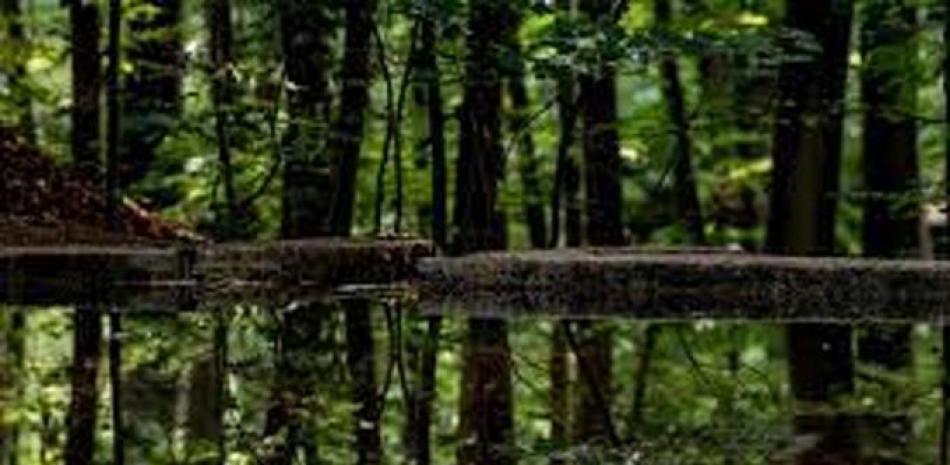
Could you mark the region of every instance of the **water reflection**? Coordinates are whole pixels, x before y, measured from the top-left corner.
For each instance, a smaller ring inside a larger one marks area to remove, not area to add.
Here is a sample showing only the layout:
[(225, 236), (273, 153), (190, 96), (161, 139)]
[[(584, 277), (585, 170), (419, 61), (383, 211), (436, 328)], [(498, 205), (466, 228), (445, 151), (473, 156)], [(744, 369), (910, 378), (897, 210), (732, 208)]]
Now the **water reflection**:
[[(830, 463), (930, 463), (938, 449), (941, 421), (939, 330), (923, 324), (912, 328), (913, 366), (900, 372), (856, 359), (853, 389), (827, 402), (804, 403), (791, 401), (784, 324), (766, 322), (602, 320), (613, 333), (611, 380), (593, 379), (583, 363), (583, 327), (551, 317), (523, 316), (506, 321), (507, 340), (484, 340), (473, 346), (464, 307), (456, 300), (441, 318), (433, 318), (433, 304), (420, 313), (418, 295), (376, 290), (366, 295), (350, 289), (342, 296), (295, 300), (290, 305), (270, 306), (259, 303), (203, 302), (191, 312), (125, 313), (120, 338), (124, 429), (116, 432), (112, 419), (107, 318), (85, 307), (78, 315), (100, 320), (100, 334), (78, 331), (82, 321), (72, 309), (7, 307), (4, 313), (4, 354), (2, 453), (20, 463), (55, 463), (70, 455), (93, 454), (96, 463), (109, 463), (115, 438), (122, 437), (128, 463), (352, 463), (401, 463), (429, 455), (432, 463), (455, 463), (460, 451), (482, 441), (508, 448), (499, 455), (526, 464), (571, 463), (819, 463), (819, 451), (832, 452)], [(511, 413), (480, 409), (462, 382), (466, 370), (484, 369), (476, 378), (482, 386), (509, 378)], [(465, 433), (479, 430), (464, 421), (496, 425), (499, 415), (511, 415), (511, 432), (490, 438)], [(100, 341), (99, 351), (88, 361), (76, 364), (77, 335)], [(579, 418), (607, 420), (588, 441), (577, 441)], [(75, 389), (92, 370), (94, 395), (85, 398)], [(603, 406), (584, 405), (577, 396), (596, 388)], [(94, 423), (76, 421), (85, 408), (95, 415)], [(473, 350), (481, 350), (483, 366), (472, 368)], [(604, 415), (582, 415), (582, 408), (603, 408)], [(858, 325), (854, 333), (863, 335), (868, 329)], [(93, 440), (84, 452), (83, 437)]]

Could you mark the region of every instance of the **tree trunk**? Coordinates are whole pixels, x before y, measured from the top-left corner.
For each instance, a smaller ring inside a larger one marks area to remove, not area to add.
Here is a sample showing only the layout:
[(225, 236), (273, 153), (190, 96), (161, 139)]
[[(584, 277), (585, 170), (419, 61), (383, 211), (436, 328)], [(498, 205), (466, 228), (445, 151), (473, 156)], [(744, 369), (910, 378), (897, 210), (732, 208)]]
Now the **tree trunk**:
[[(861, 38), (861, 51), (865, 65), (862, 75), (862, 100), (865, 108), (864, 129), (864, 170), (866, 189), (870, 194), (864, 206), (864, 220), (863, 239), (865, 256), (886, 258), (919, 257), (920, 205), (917, 135), (915, 116), (917, 87), (912, 74), (915, 67), (917, 21), (915, 4), (902, 0), (874, 0), (864, 5)], [(872, 326), (865, 329), (858, 341), (859, 360), (906, 375), (912, 366), (911, 329), (909, 325)], [(875, 435), (875, 450), (895, 456), (906, 456), (912, 426), (905, 405), (901, 405), (899, 386), (888, 386), (886, 405), (897, 412), (892, 415), (871, 415), (869, 428)], [(907, 57), (896, 61), (896, 56)]]
[[(619, 246), (625, 243), (622, 215), (623, 201), (622, 197), (620, 148), (617, 127), (616, 82), (615, 64), (604, 63), (591, 73), (579, 76), (583, 126), (583, 144), (586, 184), (587, 241), (593, 246)], [(593, 324), (589, 322), (577, 322), (577, 365), (585, 368), (579, 376), (589, 378), (578, 383), (577, 406), (575, 410), (573, 432), (576, 441), (583, 442), (603, 443), (616, 433), (609, 430), (612, 420), (603, 416), (609, 414), (612, 404), (612, 329), (605, 324)], [(605, 27), (613, 27), (614, 17), (612, 10), (613, 2), (605, 0), (583, 0), (580, 8), (592, 21)]]
[(231, 118), (235, 105), (233, 71), (234, 62), (233, 55), (232, 9), (231, 0), (210, 0), (208, 7), (208, 16), (212, 78), (211, 79), (211, 94), (215, 117), (215, 131), (218, 148), (218, 167), (224, 191), (224, 205), (223, 212), (216, 212), (217, 237), (224, 240), (234, 239), (239, 236), (239, 227), (240, 215), (236, 190), (232, 157)]
[(287, 238), (325, 236), (330, 233), (330, 215), (333, 183), (330, 158), (327, 145), (330, 98), (329, 91), (329, 39), (332, 34), (329, 8), (320, 2), (301, 0), (280, 0), (278, 3), (283, 55), (288, 83), (287, 88), (287, 104), (290, 121), (282, 143), (284, 160), (282, 212), (282, 237)]
[[(812, 2), (789, 2), (786, 6), (786, 27), (807, 33), (816, 46), (808, 48), (810, 55), (807, 59), (784, 62), (780, 72), (779, 101), (783, 102), (778, 111), (773, 147), (773, 171), (767, 239), (767, 252), (788, 255), (826, 255), (834, 252), (834, 231), (842, 137), (844, 92), (852, 13), (852, 0), (823, 0)], [(800, 403), (825, 403), (854, 391), (850, 326), (834, 324), (795, 324), (788, 327), (789, 369), (793, 398)], [(795, 433), (817, 435), (819, 442), (814, 450), (798, 458), (805, 463), (818, 457), (833, 460), (852, 460), (854, 449), (853, 424), (847, 415), (799, 414), (795, 420)], [(799, 45), (790, 42), (787, 53), (800, 55)]]
[[(100, 36), (99, 10), (96, 4), (74, 0), (69, 3), (71, 28), (72, 66), (72, 87), (73, 97), (71, 142), (73, 162), (77, 168), (96, 179), (101, 179), (100, 136), (100, 115), (101, 67), (99, 48)], [(95, 308), (77, 308), (73, 314), (74, 335), (73, 358), (71, 374), (71, 397), (67, 416), (66, 465), (89, 465), (94, 461), (98, 389), (97, 384), (101, 347), (102, 327), (101, 313)]]
[[(426, 143), (431, 160), (431, 232), (434, 243), (443, 251), (447, 245), (447, 191), (445, 126), (440, 75), (436, 54), (438, 45), (437, 26), (437, 14), (431, 2), (423, 2), (424, 7), (417, 17), (420, 43), (416, 50), (416, 64), (415, 71), (419, 84), (419, 103), (425, 106), (427, 128)], [(408, 459), (417, 465), (430, 465), (432, 460), (431, 442), (432, 412), (436, 394), (436, 369), (442, 321), (440, 317), (428, 317), (425, 322), (425, 330), (421, 344), (413, 343), (408, 348), (413, 365), (414, 381), (410, 400), (406, 435), (408, 442), (407, 453)]]
[[(693, 166), (689, 116), (686, 107), (684, 93), (680, 78), (679, 67), (675, 56), (668, 54), (660, 58), (660, 69), (663, 82), (662, 87), (667, 106), (668, 116), (674, 135), (673, 164), (675, 211), (677, 216), (682, 219), (686, 231), (692, 245), (704, 245), (706, 241), (702, 211), (699, 200), (697, 184)], [(664, 32), (669, 31), (672, 14), (671, 0), (655, 0), (654, 16), (658, 29)]]
[[(496, 206), (498, 184), (502, 177), (501, 108), (501, 75), (499, 50), (502, 31), (498, 21), (505, 7), (495, 0), (474, 0), (469, 3), (469, 22), (464, 95), (460, 118), (460, 139), (456, 181), (455, 223), (456, 233), (453, 243), (453, 252), (461, 254), (504, 247), (503, 223)], [(515, 463), (513, 427), (512, 391), (510, 369), (510, 350), (507, 340), (507, 323), (501, 320), (473, 319), (468, 324), (463, 358), (460, 435), (462, 439), (458, 454), (459, 465), (503, 465)]]
[(77, 168), (95, 179), (101, 179), (100, 126), (100, 99), (102, 86), (100, 53), (99, 49), (101, 32), (98, 6), (94, 3), (85, 2), (80, 0), (73, 0), (69, 2), (72, 58), (72, 84), (73, 106), (71, 110), (71, 118), (72, 128), (71, 135), (72, 161)]
[(126, 59), (132, 66), (132, 72), (126, 75), (123, 106), (122, 183), (125, 187), (139, 181), (148, 174), (156, 158), (156, 151), (181, 114), (181, 87), (185, 70), (182, 50), (180, 24), (182, 9), (182, 0), (132, 0), (131, 7), (149, 8), (150, 14), (140, 14), (129, 20), (129, 34)]
[[(282, 143), (284, 161), (281, 236), (286, 239), (326, 236), (330, 233), (334, 181), (327, 143), (330, 99), (329, 90), (329, 41), (332, 34), (330, 13), (326, 4), (305, 0), (280, 0), (278, 4), (282, 49), (287, 78), (289, 124)], [(315, 393), (321, 371), (322, 330), (329, 308), (326, 304), (318, 303), (287, 309), (278, 321), (276, 375), (272, 403), (267, 414), (265, 435), (273, 440), (272, 449), (265, 452), (264, 463), (274, 465), (290, 465), (301, 451), (311, 464), (319, 460), (315, 435)]]
[(516, 160), (516, 165), (522, 184), (522, 200), (525, 222), (528, 228), (530, 244), (532, 248), (545, 248), (547, 244), (547, 224), (538, 170), (540, 162), (537, 156), (530, 125), (530, 105), (526, 79), (525, 66), (518, 34), (522, 19), (518, 5), (512, 4), (504, 11), (505, 35), (505, 51), (508, 55), (505, 72), (512, 113), (509, 126), (512, 136), (516, 138), (519, 156)]
[(333, 234), (338, 235), (350, 235), (356, 191), (357, 169), (363, 140), (365, 112), (369, 104), (368, 88), (371, 80), (370, 55), (372, 32), (374, 25), (373, 20), (376, 4), (374, 0), (349, 0), (345, 3), (346, 15), (346, 28), (345, 47), (343, 61), (341, 103), (334, 136), (334, 154), (337, 159), (335, 163), (338, 171), (336, 178), (338, 184), (335, 190), (335, 203), (333, 207)]

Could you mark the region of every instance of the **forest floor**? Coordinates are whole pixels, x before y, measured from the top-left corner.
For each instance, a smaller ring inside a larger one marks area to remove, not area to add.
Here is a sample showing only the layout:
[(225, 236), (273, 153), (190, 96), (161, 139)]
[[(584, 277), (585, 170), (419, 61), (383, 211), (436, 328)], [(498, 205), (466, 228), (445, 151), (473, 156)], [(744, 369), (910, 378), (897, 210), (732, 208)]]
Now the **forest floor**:
[(54, 160), (27, 142), (14, 131), (0, 127), (0, 225), (0, 246), (56, 245), (73, 244), (129, 244), (176, 241), (197, 238), (184, 228), (143, 209), (129, 199), (123, 199), (118, 216), (118, 231), (111, 231), (106, 213), (106, 199), (100, 183), (71, 168), (58, 166)]

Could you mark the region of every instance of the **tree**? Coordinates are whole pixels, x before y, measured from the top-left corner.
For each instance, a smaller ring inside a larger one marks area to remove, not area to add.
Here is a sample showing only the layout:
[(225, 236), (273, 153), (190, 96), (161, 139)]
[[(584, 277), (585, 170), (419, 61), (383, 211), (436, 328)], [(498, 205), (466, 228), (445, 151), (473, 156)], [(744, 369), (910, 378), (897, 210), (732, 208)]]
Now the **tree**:
[(522, 185), (522, 200), (525, 222), (528, 228), (530, 243), (533, 248), (545, 248), (547, 244), (547, 223), (538, 171), (540, 162), (537, 156), (531, 129), (530, 105), (525, 66), (518, 34), (522, 20), (518, 5), (508, 5), (503, 18), (505, 33), (504, 40), (505, 44), (503, 61), (505, 65), (507, 90), (511, 104), (510, 130), (517, 139), (518, 157), (515, 162)]
[[(623, 201), (622, 197), (620, 148), (617, 127), (616, 64), (607, 59), (579, 76), (583, 141), (583, 155), (585, 179), (585, 210), (587, 217), (586, 233), (588, 244), (595, 246), (619, 246), (625, 243), (622, 215)], [(603, 442), (615, 436), (616, 431), (611, 431), (609, 414), (612, 395), (612, 329), (606, 324), (592, 324), (588, 322), (577, 322), (577, 344), (575, 348), (578, 366), (583, 370), (578, 388), (573, 429), (575, 441)], [(603, 0), (585, 0), (580, 3), (580, 10), (596, 28), (613, 28), (616, 16), (614, 2)]]
[[(283, 174), (281, 233), (283, 238), (294, 239), (329, 235), (333, 185), (330, 156), (327, 146), (330, 98), (329, 89), (329, 39), (331, 32), (330, 12), (326, 4), (305, 0), (280, 0), (277, 4), (283, 56), (287, 80), (287, 104), (290, 121), (282, 142)], [(265, 428), (265, 436), (273, 439), (273, 449), (266, 454), (265, 463), (290, 465), (301, 450), (310, 462), (318, 460), (315, 439), (315, 419), (312, 413), (316, 405), (313, 392), (319, 378), (325, 312), (318, 309), (323, 305), (315, 304), (288, 309), (279, 315), (277, 341), (278, 348), (275, 386)]]
[[(865, 111), (863, 135), (864, 139), (864, 175), (868, 197), (864, 207), (863, 239), (865, 256), (892, 258), (919, 256), (918, 230), (920, 226), (919, 177), (916, 118), (917, 85), (915, 80), (916, 54), (917, 11), (914, 3), (901, 0), (875, 0), (864, 4), (861, 34), (861, 49), (864, 66), (861, 78), (862, 100)], [(858, 338), (858, 352), (861, 361), (906, 374), (912, 364), (911, 329), (909, 325), (882, 326), (873, 324)], [(886, 442), (880, 445), (884, 450), (902, 456), (909, 439), (912, 421), (905, 412), (892, 418), (874, 415), (872, 428), (883, 433)], [(899, 411), (905, 408), (896, 389), (889, 389), (889, 399)]]
[[(496, 0), (474, 0), (469, 3), (466, 65), (462, 107), (460, 111), (460, 140), (456, 171), (456, 196), (454, 218), (456, 232), (452, 247), (453, 253), (462, 254), (504, 247), (503, 225), (497, 206), (498, 184), (502, 177), (501, 102), (502, 80), (499, 51), (502, 32), (499, 22), (504, 6)], [(514, 464), (512, 390), (510, 368), (510, 350), (507, 339), (507, 324), (503, 320), (473, 319), (468, 322), (464, 344), (461, 405), (460, 437), (463, 438), (458, 454), (459, 465)]]
[(13, 92), (16, 106), (19, 113), (16, 119), (22, 134), (31, 141), (35, 141), (35, 131), (33, 115), (33, 108), (30, 90), (26, 84), (26, 62), (29, 57), (28, 53), (30, 46), (26, 33), (25, 20), (20, 0), (1, 0), (0, 5), (0, 18), (5, 18), (7, 26), (5, 36), (16, 49), (16, 54), (13, 65), (8, 77), (9, 85)]
[[(100, 142), (100, 125), (101, 65), (99, 49), (100, 39), (99, 7), (94, 3), (73, 0), (68, 4), (69, 10), (72, 53), (72, 83), (73, 105), (71, 112), (71, 144), (73, 163), (80, 172), (95, 179), (101, 179)], [(98, 309), (82, 307), (76, 309), (73, 316), (73, 328), (74, 336), (71, 378), (71, 396), (67, 419), (66, 465), (92, 465), (94, 456), (98, 390), (96, 381), (98, 376), (102, 334), (102, 318)]]
[[(797, 41), (787, 40), (788, 56), (808, 50), (805, 59), (783, 61), (779, 81), (779, 101), (783, 103), (778, 110), (773, 146), (773, 166), (766, 250), (771, 253), (789, 255), (827, 255), (834, 252), (834, 233), (841, 152), (844, 90), (852, 13), (851, 0), (824, 0), (813, 2), (787, 2), (785, 27), (804, 33), (805, 39)], [(825, 403), (854, 391), (851, 326), (836, 324), (791, 324), (787, 332), (791, 393), (796, 401)], [(798, 414), (795, 420), (796, 433), (818, 435), (820, 454), (849, 457), (854, 446), (851, 426), (848, 417)]]

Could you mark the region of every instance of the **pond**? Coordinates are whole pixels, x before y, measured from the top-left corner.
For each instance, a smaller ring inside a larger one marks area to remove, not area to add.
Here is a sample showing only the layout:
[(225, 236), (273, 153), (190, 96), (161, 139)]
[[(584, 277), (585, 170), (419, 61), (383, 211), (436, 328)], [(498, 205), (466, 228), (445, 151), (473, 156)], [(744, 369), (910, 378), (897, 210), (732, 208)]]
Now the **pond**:
[[(939, 264), (835, 259), (807, 260), (704, 252), (581, 251), (476, 255), (471, 257), (422, 259), (405, 275), (383, 272), (389, 283), (358, 267), (321, 275), (334, 286), (277, 284), (273, 276), (301, 275), (287, 264), (250, 273), (228, 270), (229, 281), (212, 279), (211, 252), (198, 251), (189, 270), (155, 265), (154, 256), (182, 258), (182, 251), (157, 251), (143, 262), (140, 250), (123, 274), (112, 249), (109, 271), (88, 282), (75, 281), (90, 255), (77, 253), (46, 277), (22, 274), (37, 256), (8, 250), (1, 280), (8, 303), (2, 315), (3, 364), (0, 454), (21, 463), (114, 463), (118, 448), (127, 463), (452, 463), (597, 464), (933, 463), (939, 452), (943, 423), (941, 326), (947, 269)], [(819, 340), (832, 331), (836, 342), (808, 349), (786, 343), (796, 330)], [(315, 247), (295, 247), (294, 255), (316, 271)], [(791, 368), (789, 359), (812, 355), (810, 375)], [(246, 264), (271, 263), (289, 250), (281, 246)], [(373, 269), (403, 269), (404, 262), (374, 261)], [(143, 268), (172, 270), (168, 276), (138, 274)], [(894, 367), (879, 362), (906, 356), (911, 362)], [(891, 346), (867, 334), (893, 335)], [(910, 334), (908, 349), (895, 335)]]

